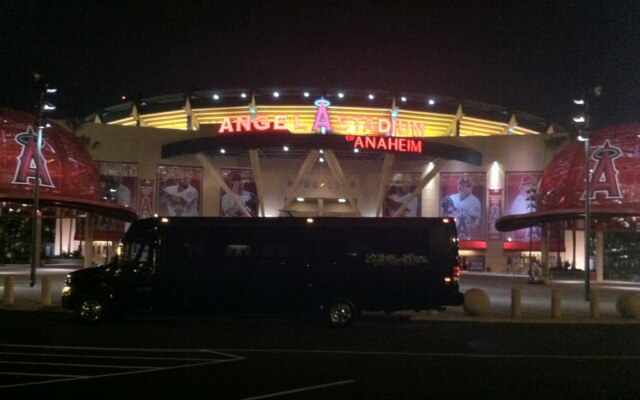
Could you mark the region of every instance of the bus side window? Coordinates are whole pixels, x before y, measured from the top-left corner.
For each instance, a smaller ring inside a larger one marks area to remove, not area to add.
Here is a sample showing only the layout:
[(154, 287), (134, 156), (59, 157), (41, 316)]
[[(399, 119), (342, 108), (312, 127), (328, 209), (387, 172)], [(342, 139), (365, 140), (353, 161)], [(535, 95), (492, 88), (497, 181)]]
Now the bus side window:
[(247, 245), (237, 244), (230, 244), (226, 246), (226, 257), (231, 258), (246, 258), (251, 256), (251, 246)]

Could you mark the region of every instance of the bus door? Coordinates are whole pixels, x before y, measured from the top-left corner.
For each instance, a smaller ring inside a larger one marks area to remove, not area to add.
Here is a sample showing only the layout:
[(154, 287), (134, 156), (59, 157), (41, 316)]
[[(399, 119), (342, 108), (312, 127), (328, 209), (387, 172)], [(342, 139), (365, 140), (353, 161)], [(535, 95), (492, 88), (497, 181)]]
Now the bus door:
[(120, 301), (124, 302), (128, 308), (139, 309), (151, 309), (153, 298), (153, 281), (155, 254), (155, 249), (152, 245), (147, 243), (130, 242), (125, 244), (119, 265), (114, 269), (113, 276), (113, 284), (115, 292), (120, 297)]

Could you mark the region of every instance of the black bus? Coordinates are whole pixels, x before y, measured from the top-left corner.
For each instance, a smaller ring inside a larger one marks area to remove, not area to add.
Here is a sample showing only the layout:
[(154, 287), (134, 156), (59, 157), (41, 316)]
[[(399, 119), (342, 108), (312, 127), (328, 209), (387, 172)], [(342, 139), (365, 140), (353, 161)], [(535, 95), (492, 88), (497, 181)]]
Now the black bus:
[(166, 310), (186, 309), (226, 313), (271, 312), (319, 312), (331, 325), (348, 325), (363, 311), (421, 310), (461, 305), (464, 299), (458, 284), (460, 270), (455, 222), (446, 218), (247, 218), (179, 217), (142, 219), (132, 223), (121, 244), (120, 255), (109, 264), (75, 271), (68, 275), (62, 298), (63, 307), (75, 311), (81, 319), (91, 322), (141, 309)]

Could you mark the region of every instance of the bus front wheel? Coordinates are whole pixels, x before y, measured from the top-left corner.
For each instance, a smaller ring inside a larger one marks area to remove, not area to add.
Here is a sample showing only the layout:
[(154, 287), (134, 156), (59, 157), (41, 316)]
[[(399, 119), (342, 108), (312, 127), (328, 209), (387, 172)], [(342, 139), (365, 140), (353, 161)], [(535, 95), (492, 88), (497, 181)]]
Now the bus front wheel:
[(326, 310), (327, 321), (330, 326), (341, 327), (347, 326), (355, 320), (356, 316), (356, 309), (352, 302), (346, 299), (335, 299), (330, 302)]

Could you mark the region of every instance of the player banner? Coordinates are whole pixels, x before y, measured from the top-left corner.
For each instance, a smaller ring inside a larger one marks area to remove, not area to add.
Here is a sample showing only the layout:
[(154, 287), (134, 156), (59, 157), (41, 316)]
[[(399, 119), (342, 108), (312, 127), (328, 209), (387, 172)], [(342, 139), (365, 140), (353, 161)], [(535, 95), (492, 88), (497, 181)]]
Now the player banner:
[[(137, 205), (136, 198), (138, 187), (138, 163), (102, 162), (99, 161), (95, 163), (98, 170), (103, 199), (108, 202), (112, 203), (116, 203), (130, 208), (136, 210)], [(114, 220), (110, 218), (98, 215), (95, 222), (94, 240), (118, 241), (122, 238), (128, 225), (121, 221)]]
[[(383, 216), (388, 217), (393, 216), (400, 207), (416, 188), (421, 176), (420, 173), (415, 173), (397, 172), (390, 175), (391, 179), (386, 189), (386, 196), (384, 201)], [(421, 194), (417, 194), (399, 216), (404, 217), (417, 217), (421, 216)]]
[[(506, 190), (505, 197), (506, 204), (505, 215), (524, 214), (536, 212), (537, 208), (536, 197), (536, 191), (543, 172), (506, 172), (505, 177), (505, 186)], [(512, 242), (539, 242), (541, 238), (541, 226), (535, 226), (531, 228), (527, 228), (505, 233), (506, 240)]]
[(201, 197), (203, 178), (203, 169), (198, 167), (168, 166), (159, 165), (157, 168), (157, 214), (161, 216), (181, 216), (188, 217), (201, 215)]
[(458, 235), (458, 239), (462, 241), (482, 241), (485, 239), (484, 206), (486, 179), (485, 173), (441, 173), (441, 216), (455, 218)]
[(259, 204), (257, 194), (257, 189), (251, 169), (229, 168), (223, 168), (221, 171), (224, 179), (231, 190), (237, 197), (240, 203), (235, 202), (230, 195), (220, 188), (220, 216), (227, 217), (242, 217), (247, 216), (240, 207), (243, 207), (249, 214), (252, 218), (258, 216), (258, 208)]

